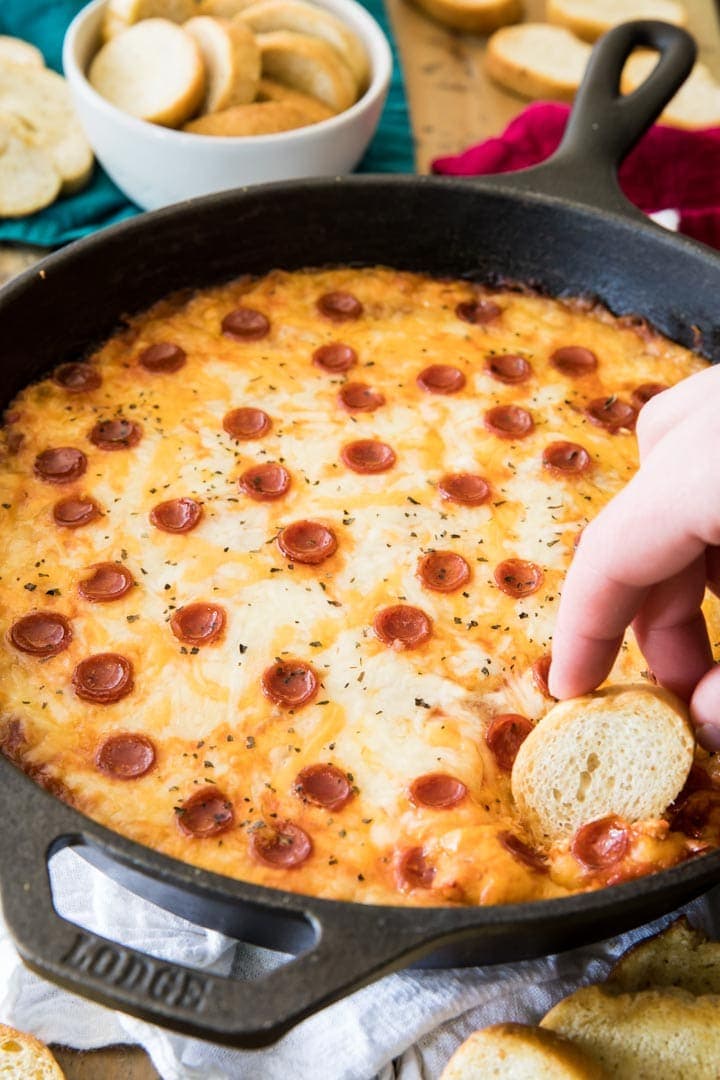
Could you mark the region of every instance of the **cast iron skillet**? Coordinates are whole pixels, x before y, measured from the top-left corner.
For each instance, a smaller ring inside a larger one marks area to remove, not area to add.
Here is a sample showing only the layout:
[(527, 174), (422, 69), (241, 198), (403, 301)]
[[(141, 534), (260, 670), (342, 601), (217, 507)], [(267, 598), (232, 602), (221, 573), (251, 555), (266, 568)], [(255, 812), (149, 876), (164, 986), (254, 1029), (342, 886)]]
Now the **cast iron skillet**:
[[(499, 274), (538, 285), (552, 294), (596, 294), (616, 313), (639, 313), (676, 341), (699, 346), (708, 359), (720, 359), (720, 259), (707, 248), (657, 228), (626, 202), (616, 183), (616, 167), (689, 73), (696, 52), (691, 38), (680, 29), (655, 22), (636, 22), (613, 29), (596, 48), (562, 146), (549, 163), (521, 174), (480, 181), (409, 177), (361, 177), (296, 182), (225, 193), (148, 214), (71, 246), (7, 287), (0, 297), (0, 397), (5, 403), (25, 384), (112, 333), (120, 314), (141, 309), (172, 290), (227, 280), (241, 273), (324, 264), (383, 264), (435, 274), (487, 279)], [(432, 965), (490, 963), (546, 954), (614, 934), (665, 913), (710, 887), (720, 877), (720, 851), (695, 859), (666, 872), (601, 891), (564, 899), (495, 907), (409, 909), (327, 901), (235, 881), (180, 863), (112, 833), (51, 796), (5, 761), (0, 759), (0, 861), (4, 915), (24, 960), (39, 973), (91, 998), (183, 1032), (246, 1047), (268, 1044), (308, 1014), (397, 967), (431, 954)], [(192, 921), (249, 941), (301, 953), (297, 959), (255, 982), (234, 981), (158, 960), (76, 928), (54, 911), (47, 871), (48, 855), (70, 844), (126, 886)], [(659, 49), (662, 59), (646, 83), (627, 98), (618, 97), (619, 76), (626, 57), (639, 44)]]

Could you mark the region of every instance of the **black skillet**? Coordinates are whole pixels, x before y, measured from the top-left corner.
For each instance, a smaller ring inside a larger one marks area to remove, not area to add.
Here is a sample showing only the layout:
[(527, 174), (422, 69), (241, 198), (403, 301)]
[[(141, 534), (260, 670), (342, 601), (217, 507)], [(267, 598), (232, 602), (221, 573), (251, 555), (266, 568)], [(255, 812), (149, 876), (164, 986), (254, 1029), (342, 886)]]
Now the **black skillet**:
[[(73, 245), (6, 287), (0, 296), (0, 399), (7, 403), (20, 388), (58, 363), (77, 357), (113, 331), (121, 314), (142, 309), (174, 289), (217, 282), (245, 273), (322, 264), (376, 264), (482, 280), (500, 275), (538, 285), (553, 295), (595, 294), (615, 312), (640, 314), (676, 341), (698, 347), (712, 361), (720, 358), (720, 258), (707, 248), (659, 229), (628, 204), (617, 187), (616, 167), (689, 73), (696, 51), (686, 32), (661, 23), (637, 22), (613, 29), (595, 51), (563, 143), (550, 162), (520, 174), (476, 181), (410, 177), (361, 177), (294, 182), (220, 194), (146, 215)], [(399, 966), (423, 960), (434, 966), (501, 962), (551, 953), (620, 932), (665, 913), (709, 888), (720, 878), (720, 851), (662, 873), (594, 893), (552, 901), (479, 908), (395, 908), (326, 901), (234, 881), (172, 860), (101, 827), (41, 789), (0, 758), (0, 862), (4, 914), (22, 957), (37, 972), (85, 996), (191, 1034), (250, 1048), (271, 1042), (304, 1017)], [(48, 855), (69, 844), (121, 883), (171, 911), (244, 940), (301, 954), (259, 981), (235, 981), (150, 957), (74, 927), (54, 911), (47, 870)], [(648, 81), (627, 98), (617, 96), (622, 63), (636, 45), (657, 48), (663, 57)]]

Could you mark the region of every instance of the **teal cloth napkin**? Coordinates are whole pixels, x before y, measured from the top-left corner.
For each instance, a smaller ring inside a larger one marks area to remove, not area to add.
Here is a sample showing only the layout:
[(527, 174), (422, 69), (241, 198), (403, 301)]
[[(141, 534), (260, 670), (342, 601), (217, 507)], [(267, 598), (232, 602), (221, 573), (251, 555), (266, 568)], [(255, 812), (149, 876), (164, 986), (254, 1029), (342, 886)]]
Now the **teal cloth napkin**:
[[(113, 183), (100, 166), (96, 164), (92, 181), (84, 190), (75, 195), (59, 200), (51, 206), (31, 216), (14, 219), (0, 219), (0, 241), (21, 243), (53, 248), (141, 212)], [(377, 132), (357, 171), (363, 172), (406, 173), (414, 170), (413, 147), (406, 100), (397, 50), (381, 0), (360, 0), (379, 23), (392, 43), (394, 67), (388, 98)], [(40, 48), (49, 67), (61, 72), (61, 52), (64, 33), (71, 20), (87, 0), (0, 0), (0, 33), (21, 37)]]

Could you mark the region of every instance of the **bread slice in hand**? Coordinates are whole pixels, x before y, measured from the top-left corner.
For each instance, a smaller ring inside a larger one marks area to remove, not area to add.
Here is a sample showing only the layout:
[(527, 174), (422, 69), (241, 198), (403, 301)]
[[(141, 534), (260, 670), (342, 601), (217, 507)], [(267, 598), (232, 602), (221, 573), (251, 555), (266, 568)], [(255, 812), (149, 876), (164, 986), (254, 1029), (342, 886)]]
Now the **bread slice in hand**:
[(337, 113), (351, 106), (357, 98), (358, 90), (355, 80), (350, 70), (337, 52), (326, 42), (308, 35), (285, 31), (276, 31), (257, 35), (256, 39), (260, 47), (263, 74), (322, 101)]
[(521, 20), (523, 12), (521, 0), (415, 0), (416, 5), (436, 21), (447, 27), (468, 33), (489, 34), (498, 28)]
[(524, 97), (533, 99), (542, 98), (566, 101), (572, 101), (582, 79), (591, 51), (591, 47), (563, 27), (537, 23), (526, 23), (497, 30), (489, 40), (485, 57), (486, 69), (491, 78), (504, 87)]
[(637, 19), (653, 19), (684, 26), (688, 20), (684, 6), (674, 0), (546, 0), (545, 18), (548, 22), (566, 27), (577, 36), (589, 42), (593, 42), (613, 26), (625, 21)]
[(567, 1039), (553, 1032), (517, 1023), (503, 1023), (473, 1033), (455, 1052), (443, 1071), (440, 1080), (605, 1080), (607, 1074), (594, 1061)]
[(105, 9), (102, 30), (102, 35), (104, 42), (126, 30), (131, 26), (143, 20), (151, 18), (163, 18), (176, 23), (182, 23), (197, 13), (196, 0), (108, 0)]
[(64, 1074), (47, 1047), (35, 1037), (0, 1023), (0, 1075), (6, 1080), (64, 1080)]
[(199, 48), (205, 68), (206, 80), (205, 96), (201, 108), (202, 113), (209, 113), (252, 102), (256, 95), (261, 68), (260, 51), (251, 30), (241, 22), (209, 16), (198, 16), (188, 20), (182, 28), (193, 37)]
[[(720, 86), (715, 80), (709, 69), (703, 63), (697, 62), (693, 68), (689, 77), (666, 107), (659, 119), (660, 123), (687, 129), (720, 126)], [(645, 81), (656, 64), (658, 57), (656, 53), (648, 50), (640, 50), (633, 53), (627, 61), (621, 77), (621, 89), (627, 94)]]
[(264, 78), (259, 81), (257, 96), (257, 102), (282, 102), (295, 106), (303, 111), (309, 118), (309, 122), (315, 123), (335, 115), (334, 111), (318, 99), (308, 94), (303, 93), (274, 80)]
[(195, 134), (223, 136), (243, 136), (272, 134), (306, 126), (316, 122), (306, 111), (296, 105), (278, 101), (265, 101), (236, 106), (219, 112), (206, 114), (185, 125), (184, 130)]
[(39, 49), (24, 40), (14, 37), (0, 34), (0, 64), (9, 63), (29, 66), (40, 69), (44, 68), (45, 64), (43, 55)]
[(720, 943), (709, 940), (703, 932), (692, 928), (686, 917), (681, 917), (661, 932), (637, 944), (619, 958), (608, 978), (606, 985), (611, 992), (630, 992), (663, 987), (675, 987), (697, 996), (711, 994), (720, 995)]
[(644, 685), (611, 686), (594, 693), (556, 703), (523, 741), (512, 769), (512, 793), (522, 818), (537, 840), (559, 841), (569, 837), (583, 824), (614, 814), (630, 822), (660, 816), (681, 790), (693, 763), (694, 741), (686, 708), (678, 698), (663, 689)]

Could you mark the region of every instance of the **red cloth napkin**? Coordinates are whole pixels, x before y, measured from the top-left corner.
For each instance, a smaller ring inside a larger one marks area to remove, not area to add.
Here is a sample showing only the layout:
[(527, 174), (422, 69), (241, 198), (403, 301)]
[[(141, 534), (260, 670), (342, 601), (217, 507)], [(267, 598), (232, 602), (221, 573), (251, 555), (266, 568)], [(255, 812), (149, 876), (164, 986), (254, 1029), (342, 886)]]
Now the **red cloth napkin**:
[[(672, 208), (679, 213), (679, 231), (720, 249), (720, 127), (689, 131), (658, 125), (651, 128), (624, 162), (619, 173), (621, 187), (629, 199), (648, 214)], [(569, 106), (552, 103), (533, 103), (513, 120), (502, 135), (470, 148), (459, 155), (438, 158), (433, 163), (433, 172), (454, 175), (480, 175), (513, 171), (536, 164), (548, 157), (558, 146), (570, 112)]]

